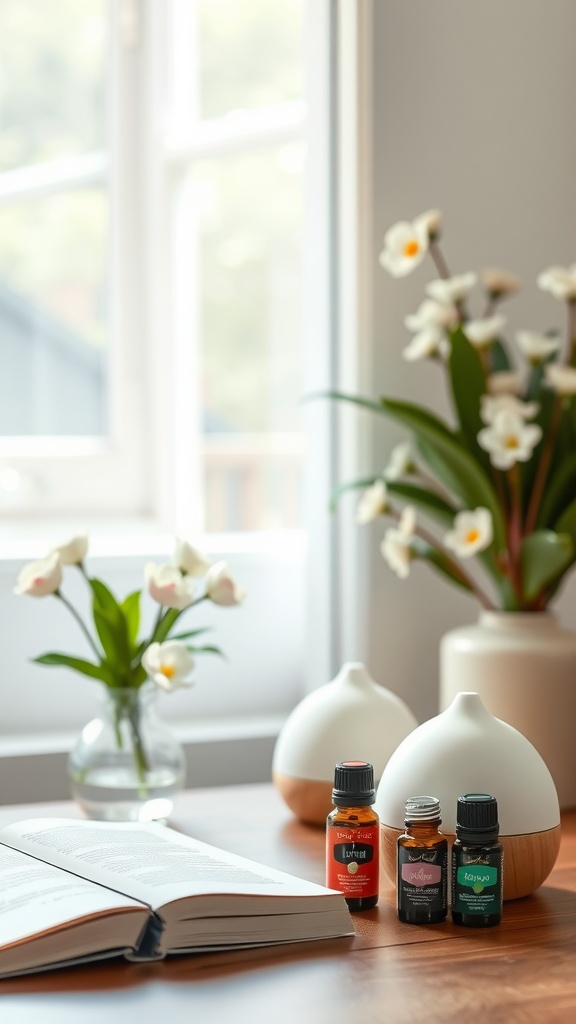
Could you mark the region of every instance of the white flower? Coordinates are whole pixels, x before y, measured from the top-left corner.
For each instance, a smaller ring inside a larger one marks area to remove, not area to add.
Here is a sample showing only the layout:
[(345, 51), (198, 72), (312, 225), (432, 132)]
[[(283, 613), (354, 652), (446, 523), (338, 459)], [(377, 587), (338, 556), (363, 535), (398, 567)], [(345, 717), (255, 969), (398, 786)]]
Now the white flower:
[(506, 318), (497, 315), (492, 317), (468, 321), (464, 326), (464, 331), (468, 339), (475, 347), (480, 348), (490, 345), (495, 341), (503, 329), (506, 323)]
[(521, 372), (515, 371), (500, 371), (488, 376), (487, 383), (489, 392), (494, 395), (504, 394), (511, 395), (520, 393), (524, 384), (524, 376)]
[(555, 265), (542, 272), (537, 279), (538, 286), (543, 290), (548, 291), (556, 298), (563, 300), (572, 300), (576, 299), (576, 264), (573, 264), (567, 268)]
[(383, 480), (379, 479), (364, 491), (358, 503), (356, 514), (356, 521), (360, 524), (365, 524), (384, 514), (387, 508), (387, 491), (386, 486)]
[(53, 552), (45, 558), (27, 564), (20, 572), (13, 592), (18, 595), (24, 594), (35, 597), (41, 597), (53, 594), (59, 589), (62, 581), (62, 568), (58, 552)]
[(446, 358), (449, 352), (449, 344), (443, 332), (439, 327), (430, 326), (416, 333), (410, 342), (403, 350), (403, 358), (407, 361), (416, 361), (438, 355), (443, 358)]
[(229, 574), (227, 564), (222, 561), (211, 566), (207, 573), (206, 582), (206, 594), (208, 598), (218, 605), (227, 606), (234, 606), (239, 604), (245, 599), (245, 592), (233, 579)]
[(407, 578), (409, 574), (412, 555), (411, 541), (413, 536), (416, 524), (416, 516), (414, 508), (408, 505), (403, 511), (397, 528), (391, 528), (387, 530), (381, 543), (380, 548), (382, 555), (389, 566), (401, 579)]
[(147, 673), (156, 684), (169, 693), (178, 688), (192, 685), (191, 681), (185, 678), (192, 672), (195, 665), (194, 659), (184, 643), (180, 641), (173, 640), (162, 643), (154, 642), (142, 654), (142, 664)]
[(200, 553), (187, 542), (177, 538), (176, 545), (173, 557), (173, 564), (184, 574), (194, 577), (204, 577), (209, 568), (211, 563), (206, 560), (201, 553)]
[(486, 268), (481, 275), (482, 284), (485, 290), (491, 295), (499, 298), (514, 294), (520, 290), (521, 286), (521, 282), (519, 278), (503, 270), (495, 268)]
[(533, 365), (538, 365), (552, 354), (558, 350), (560, 343), (560, 339), (529, 331), (520, 331), (516, 333), (516, 340), (521, 353), (528, 362)]
[(503, 411), (507, 411), (524, 420), (529, 420), (534, 418), (537, 414), (539, 410), (539, 405), (535, 402), (525, 402), (517, 398), (514, 394), (503, 393), (495, 395), (481, 395), (480, 414), (482, 419), (485, 424), (489, 425), (493, 423), (496, 416)]
[(418, 218), (413, 222), (398, 222), (387, 231), (384, 237), (384, 247), (379, 256), (379, 262), (392, 276), (398, 278), (409, 274), (423, 259), (428, 249), (429, 241), (428, 229), (425, 220)]
[(432, 299), (426, 299), (420, 305), (416, 313), (406, 317), (404, 322), (409, 331), (418, 332), (428, 327), (433, 326), (447, 328), (455, 325), (458, 319), (458, 314), (454, 305), (445, 303), (438, 302)]
[(441, 303), (448, 304), (458, 303), (467, 297), (477, 281), (477, 276), (474, 272), (469, 272), (464, 274), (451, 277), (447, 279), (436, 279), (429, 283), (426, 288), (426, 293), (432, 298)]
[(193, 602), (194, 598), (193, 584), (191, 578), (184, 576), (179, 569), (171, 565), (158, 565), (154, 563), (147, 563), (144, 570), (149, 592), (152, 598), (162, 606), (179, 610), (183, 610)]
[(518, 461), (524, 462), (529, 460), (533, 450), (540, 440), (542, 435), (541, 428), (535, 424), (526, 424), (522, 418), (505, 409), (496, 414), (490, 426), (484, 428), (479, 432), (477, 437), (479, 445), (489, 453), (492, 465), (496, 468), (506, 470), (510, 468)]
[(384, 475), (385, 479), (392, 481), (400, 479), (413, 471), (414, 467), (412, 448), (410, 442), (400, 442), (391, 450), (389, 461), (384, 471)]
[(441, 211), (435, 209), (431, 209), (420, 215), (415, 220), (416, 224), (424, 226), (429, 238), (433, 238), (438, 235), (441, 225)]
[(470, 557), (481, 551), (485, 550), (491, 543), (493, 538), (493, 531), (492, 516), (489, 510), (480, 506), (473, 511), (467, 510), (459, 512), (455, 517), (453, 529), (444, 536), (444, 544), (462, 558)]
[(567, 366), (559, 365), (553, 363), (545, 366), (545, 374), (546, 382), (560, 395), (566, 397), (576, 395), (576, 368)]
[(55, 553), (59, 555), (61, 565), (76, 565), (81, 564), (86, 556), (88, 548), (88, 539), (87, 535), (83, 533), (75, 536), (66, 542), (54, 548), (49, 554)]

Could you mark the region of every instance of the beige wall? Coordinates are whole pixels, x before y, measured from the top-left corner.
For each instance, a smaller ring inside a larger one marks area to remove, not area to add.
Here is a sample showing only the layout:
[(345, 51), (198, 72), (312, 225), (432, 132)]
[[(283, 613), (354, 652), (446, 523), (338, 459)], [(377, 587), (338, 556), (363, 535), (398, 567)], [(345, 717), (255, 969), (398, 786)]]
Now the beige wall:
[[(549, 264), (576, 262), (576, 2), (567, 0), (374, 0), (374, 304), (375, 310), (374, 391), (424, 401), (441, 402), (440, 374), (432, 364), (406, 364), (400, 354), (409, 337), (403, 325), (404, 314), (415, 310), (434, 271), (427, 263), (408, 278), (395, 282), (376, 264), (383, 233), (395, 220), (410, 218), (433, 206), (442, 209), (445, 226), (444, 250), (453, 274), (496, 264), (521, 275), (526, 291), (508, 306), (511, 328), (564, 326), (564, 308), (535, 287), (536, 274)], [(421, 720), (436, 713), (438, 639), (448, 627), (475, 618), (477, 606), (419, 563), (406, 583), (397, 580), (382, 562), (376, 546), (382, 531), (375, 529), (373, 539), (370, 646), (367, 659), (375, 677), (403, 694)], [(576, 626), (576, 590), (572, 584), (560, 602), (561, 617)], [(385, 427), (376, 435), (377, 465), (385, 464), (393, 432)]]

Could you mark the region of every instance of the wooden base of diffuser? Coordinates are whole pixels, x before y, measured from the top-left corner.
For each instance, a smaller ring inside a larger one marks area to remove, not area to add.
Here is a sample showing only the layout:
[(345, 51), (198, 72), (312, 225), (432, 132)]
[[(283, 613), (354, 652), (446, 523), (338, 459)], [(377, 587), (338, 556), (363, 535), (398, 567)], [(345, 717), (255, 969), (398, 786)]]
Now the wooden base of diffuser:
[[(561, 826), (559, 825), (553, 829), (534, 833), (499, 837), (504, 849), (504, 900), (514, 900), (531, 894), (545, 881), (555, 864), (560, 846)], [(397, 839), (402, 831), (381, 824), (381, 892), (387, 891), (387, 886), (396, 885), (396, 869)], [(445, 832), (450, 846), (454, 840), (455, 836)]]
[(272, 776), (273, 781), (284, 801), (300, 821), (309, 824), (325, 826), (327, 816), (333, 808), (332, 797), (333, 782), (302, 779), (288, 776), (274, 772)]

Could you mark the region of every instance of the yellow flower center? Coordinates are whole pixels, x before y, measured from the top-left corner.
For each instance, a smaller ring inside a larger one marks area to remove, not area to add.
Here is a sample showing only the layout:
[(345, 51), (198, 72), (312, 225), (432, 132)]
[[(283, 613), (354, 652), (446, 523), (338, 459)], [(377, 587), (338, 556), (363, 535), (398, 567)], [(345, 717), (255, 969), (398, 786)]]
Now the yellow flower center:
[(160, 670), (161, 674), (170, 679), (175, 675), (175, 666), (168, 664), (160, 664)]
[(509, 449), (515, 449), (519, 447), (518, 439), (516, 435), (510, 435), (504, 439), (504, 446)]
[(404, 256), (409, 257), (413, 257), (417, 255), (419, 251), (419, 244), (416, 239), (412, 239), (406, 243), (404, 247)]
[(478, 540), (480, 536), (480, 531), (476, 528), (471, 528), (466, 535), (466, 541), (468, 544), (472, 544)]

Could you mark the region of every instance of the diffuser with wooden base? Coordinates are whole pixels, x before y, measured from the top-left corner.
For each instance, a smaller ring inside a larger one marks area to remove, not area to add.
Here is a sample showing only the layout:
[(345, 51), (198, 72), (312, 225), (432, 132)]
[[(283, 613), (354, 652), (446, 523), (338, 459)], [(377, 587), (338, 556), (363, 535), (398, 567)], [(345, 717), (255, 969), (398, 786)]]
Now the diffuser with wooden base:
[(543, 883), (554, 866), (560, 845), (560, 812), (555, 786), (546, 764), (535, 749), (522, 734), (488, 713), (477, 693), (459, 693), (446, 711), (417, 728), (402, 742), (387, 763), (378, 788), (375, 806), (381, 822), (381, 867), (382, 891), (396, 883), (396, 841), (402, 830), (405, 800), (417, 794), (428, 793), (440, 799), (442, 819), (441, 830), (450, 841), (454, 839), (458, 796), (468, 792), (488, 792), (496, 797), (499, 809), (500, 839), (504, 848), (504, 900), (510, 900), (531, 894)]

